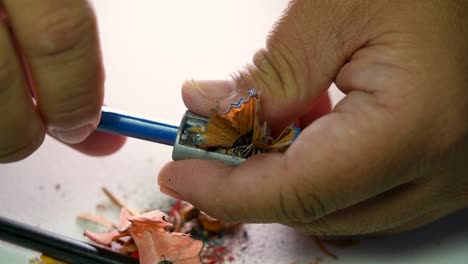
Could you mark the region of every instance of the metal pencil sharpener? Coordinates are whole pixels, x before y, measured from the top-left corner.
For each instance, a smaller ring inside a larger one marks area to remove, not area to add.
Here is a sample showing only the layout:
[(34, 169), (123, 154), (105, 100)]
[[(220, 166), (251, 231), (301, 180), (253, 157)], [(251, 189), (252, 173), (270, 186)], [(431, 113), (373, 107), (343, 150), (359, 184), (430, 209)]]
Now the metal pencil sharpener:
[(203, 126), (210, 120), (208, 118), (197, 115), (187, 110), (182, 119), (177, 135), (173, 150), (172, 155), (173, 160), (196, 159), (218, 160), (232, 166), (236, 166), (240, 164), (246, 160), (239, 157), (226, 154), (214, 151), (205, 150), (200, 148), (195, 145), (197, 134), (189, 131), (188, 130), (190, 127)]

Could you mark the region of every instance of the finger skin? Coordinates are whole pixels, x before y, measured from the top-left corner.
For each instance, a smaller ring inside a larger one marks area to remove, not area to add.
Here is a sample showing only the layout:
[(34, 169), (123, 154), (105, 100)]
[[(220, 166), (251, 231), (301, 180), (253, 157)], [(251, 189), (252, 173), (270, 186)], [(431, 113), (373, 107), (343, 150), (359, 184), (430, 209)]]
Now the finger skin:
[(42, 1), (26, 0), (7, 0), (3, 2), (10, 17), (12, 29), (27, 60), (37, 98), (37, 103), (43, 119), (49, 131), (55, 136), (68, 143), (77, 143), (82, 141), (92, 132), (99, 122), (99, 115), (104, 93), (103, 88), (103, 82), (104, 78), (95, 17), (92, 9), (87, 1), (79, 0), (46, 0)]
[(451, 213), (468, 207), (468, 178), (461, 176), (466, 173), (466, 152), (468, 145), (467, 139), (443, 154), (443, 159), (431, 159), (426, 161), (406, 172), (411, 175), (425, 175), (406, 184), (401, 185), (391, 190), (373, 197), (353, 206), (343, 209), (312, 222), (298, 223), (283, 223), (309, 234), (335, 236), (364, 235), (380, 235), (396, 233), (407, 231), (423, 226)]
[(38, 148), (44, 139), (45, 129), (39, 114), (35, 108), (31, 97), (16, 53), (6, 24), (2, 23), (0, 26), (0, 56), (0, 121), (0, 163), (6, 163), (21, 160), (29, 155)]
[(306, 127), (314, 121), (323, 116), (330, 113), (332, 111), (332, 107), (330, 97), (328, 92), (323, 95), (320, 98), (313, 109), (307, 114), (300, 118), (299, 123), (301, 128), (305, 128)]
[[(423, 207), (427, 204), (436, 202), (426, 184), (413, 184), (409, 183), (389, 191), (376, 196), (351, 207), (341, 210), (319, 219), (308, 223), (284, 223), (306, 234), (334, 236), (345, 236), (375, 234), (398, 228), (414, 221), (417, 215), (428, 215), (434, 212), (433, 208)], [(438, 207), (436, 211), (442, 211), (443, 207)], [(415, 215), (415, 208), (421, 208)]]
[(126, 141), (126, 137), (124, 137), (117, 135), (106, 133), (99, 131), (95, 131), (85, 140), (77, 144), (69, 145), (73, 148), (85, 154), (93, 156), (104, 156), (112, 154), (116, 152), (123, 147)]
[[(161, 169), (158, 179), (159, 185), (174, 190), (183, 198), (213, 217), (227, 221), (258, 222), (271, 222), (279, 218), (286, 221), (286, 217), (278, 203), (280, 202), (278, 188), (285, 179), (277, 176), (286, 168), (279, 164), (284, 164), (284, 159), (279, 155), (259, 155), (248, 162), (235, 169), (218, 162), (202, 160), (187, 160), (180, 162), (171, 162)], [(256, 170), (260, 172), (253, 178), (251, 171)], [(172, 195), (171, 191), (165, 194)]]

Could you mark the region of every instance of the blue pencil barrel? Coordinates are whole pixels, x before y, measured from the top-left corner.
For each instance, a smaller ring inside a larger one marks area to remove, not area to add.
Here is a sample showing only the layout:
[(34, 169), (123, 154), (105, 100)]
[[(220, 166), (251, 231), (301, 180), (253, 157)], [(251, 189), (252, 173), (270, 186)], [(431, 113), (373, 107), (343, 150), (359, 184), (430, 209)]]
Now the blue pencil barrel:
[(178, 127), (177, 126), (161, 123), (143, 118), (127, 114), (113, 110), (107, 107), (103, 107), (100, 122), (97, 128), (98, 131), (106, 132), (154, 142), (173, 146), (175, 142), (178, 131)]

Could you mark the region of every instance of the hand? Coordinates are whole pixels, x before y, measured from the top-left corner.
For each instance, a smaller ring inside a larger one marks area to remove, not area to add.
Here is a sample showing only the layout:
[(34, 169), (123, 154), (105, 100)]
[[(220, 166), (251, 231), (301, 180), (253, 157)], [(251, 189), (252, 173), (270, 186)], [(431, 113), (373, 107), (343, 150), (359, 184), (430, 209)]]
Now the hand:
[[(88, 2), (83, 0), (4, 0), (0, 10), (1, 23), (0, 32), (0, 162), (10, 162), (22, 159), (32, 153), (41, 145), (46, 131), (63, 142), (72, 144), (77, 149), (86, 153), (98, 155), (110, 153), (118, 149), (125, 142), (122, 137), (103, 135), (99, 133), (92, 133), (98, 124), (103, 98), (103, 83), (104, 77), (95, 18), (94, 14)], [(32, 99), (34, 94), (35, 104)]]
[[(171, 162), (160, 171), (159, 178), (161, 191), (189, 202), (214, 217), (229, 221), (258, 222), (279, 222), (310, 234), (321, 235), (356, 235), (400, 232), (418, 227), (450, 213), (468, 206), (468, 169), (466, 165), (468, 153), (468, 20), (466, 16), (468, 5), (466, 1), (314, 1), (298, 0), (292, 2), (269, 36), (266, 47), (254, 55), (252, 64), (230, 81), (208, 82), (199, 80), (197, 89), (186, 82), (183, 87), (183, 98), (188, 108), (200, 114), (208, 114), (215, 99), (225, 104), (233, 101), (232, 94), (240, 94), (253, 87), (262, 92), (262, 118), (276, 126), (283, 126), (298, 118), (304, 130), (285, 153), (257, 155), (234, 169), (214, 161), (194, 160)], [(324, 95), (333, 81), (346, 96), (328, 113), (324, 112)], [(315, 120), (318, 108), (323, 116)]]

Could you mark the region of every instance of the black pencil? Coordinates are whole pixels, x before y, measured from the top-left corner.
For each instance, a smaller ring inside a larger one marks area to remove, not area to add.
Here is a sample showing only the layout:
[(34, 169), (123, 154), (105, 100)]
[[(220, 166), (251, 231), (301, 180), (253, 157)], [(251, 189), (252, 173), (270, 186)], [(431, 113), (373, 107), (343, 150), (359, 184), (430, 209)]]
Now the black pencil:
[(46, 255), (68, 263), (106, 264), (129, 263), (140, 263), (137, 259), (114, 252), (106, 248), (90, 244), (69, 238), (12, 220), (0, 216), (0, 239), (13, 244), (40, 252)]

